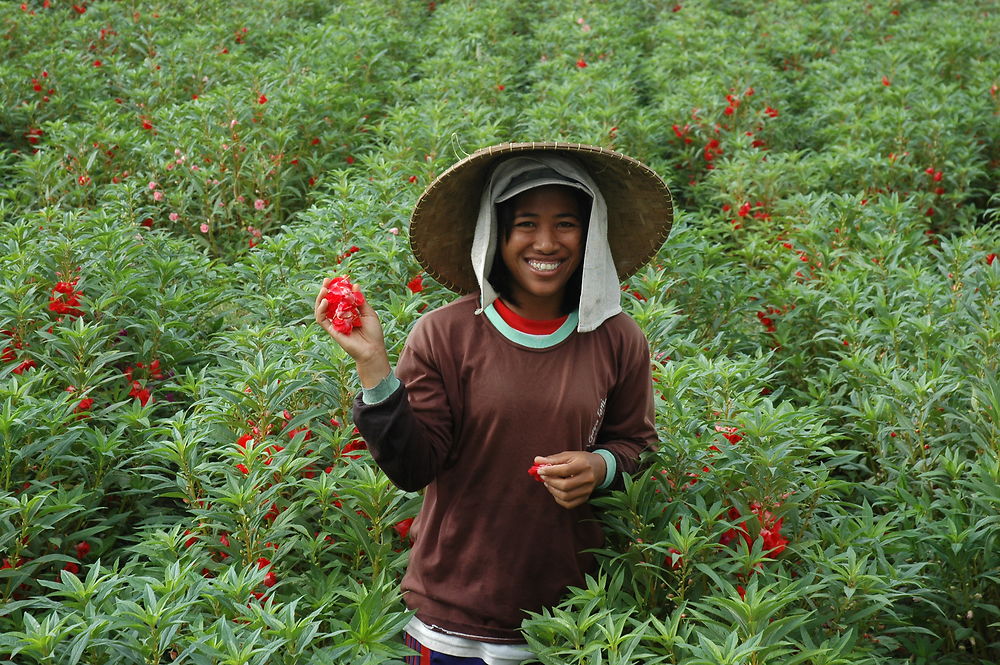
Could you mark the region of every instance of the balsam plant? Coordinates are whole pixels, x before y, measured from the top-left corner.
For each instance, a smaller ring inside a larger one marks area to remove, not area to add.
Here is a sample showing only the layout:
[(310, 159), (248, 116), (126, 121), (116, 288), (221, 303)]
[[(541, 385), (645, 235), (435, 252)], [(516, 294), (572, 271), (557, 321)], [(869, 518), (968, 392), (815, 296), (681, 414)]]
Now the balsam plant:
[(419, 314), (454, 297), (419, 270), (406, 242), (408, 214), (423, 188), (450, 163), (480, 147), (509, 140), (569, 140), (618, 149), (650, 165), (666, 178), (677, 203), (675, 230), (657, 257), (623, 286), (623, 304), (650, 339), (660, 443), (621, 491), (593, 498), (607, 535), (595, 574), (554, 606), (526, 616), (521, 630), (540, 663), (977, 664), (1000, 660), (1000, 520), (998, 175), (1000, 92), (993, 36), (1000, 20), (992, 2), (583, 2), (271, 2), (239, 7), (171, 0), (153, 6), (32, 0), (0, 6), (0, 551), (0, 663), (400, 663), (408, 653), (399, 636), (409, 617), (398, 590), (421, 494), (400, 492), (377, 470), (349, 419), (358, 385), (349, 360), (310, 321), (321, 278), (348, 274), (379, 312), (393, 360)]

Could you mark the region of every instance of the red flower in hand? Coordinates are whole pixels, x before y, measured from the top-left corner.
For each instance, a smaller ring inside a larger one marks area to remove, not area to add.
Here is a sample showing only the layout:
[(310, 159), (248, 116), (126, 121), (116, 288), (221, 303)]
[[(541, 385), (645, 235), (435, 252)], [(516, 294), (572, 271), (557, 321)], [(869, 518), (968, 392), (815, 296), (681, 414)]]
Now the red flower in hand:
[(359, 309), (365, 302), (364, 297), (360, 291), (354, 290), (354, 286), (350, 282), (347, 277), (339, 277), (332, 280), (327, 289), (326, 299), (328, 303), (327, 316), (337, 331), (343, 334), (350, 334), (353, 329), (361, 326)]
[(549, 466), (548, 464), (535, 464), (528, 469), (529, 476), (530, 475), (538, 482), (544, 482), (544, 479), (540, 476), (539, 471), (542, 467)]

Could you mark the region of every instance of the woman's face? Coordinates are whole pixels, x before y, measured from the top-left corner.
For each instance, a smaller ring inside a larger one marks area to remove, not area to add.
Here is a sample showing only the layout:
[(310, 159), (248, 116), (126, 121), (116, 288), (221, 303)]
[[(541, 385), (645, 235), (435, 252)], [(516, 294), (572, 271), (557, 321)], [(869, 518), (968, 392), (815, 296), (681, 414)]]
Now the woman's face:
[(528, 318), (543, 320), (558, 318), (566, 284), (582, 262), (586, 220), (582, 220), (576, 197), (569, 188), (557, 185), (548, 185), (524, 191), (513, 199), (513, 223), (510, 235), (502, 244), (501, 256), (512, 278), (512, 295), (516, 302), (515, 311)]

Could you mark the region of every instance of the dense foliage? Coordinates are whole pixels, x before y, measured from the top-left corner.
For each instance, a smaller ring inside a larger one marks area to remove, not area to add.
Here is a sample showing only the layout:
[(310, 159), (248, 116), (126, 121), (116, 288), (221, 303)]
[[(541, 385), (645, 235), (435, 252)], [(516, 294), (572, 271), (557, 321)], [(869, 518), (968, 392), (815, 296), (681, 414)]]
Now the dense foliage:
[(650, 338), (657, 384), (660, 449), (623, 491), (597, 499), (609, 535), (598, 576), (522, 626), (541, 663), (813, 664), (860, 663), (993, 663), (1000, 660), (1000, 279), (997, 184), (1000, 171), (1000, 9), (990, 0), (579, 2), (508, 0), (405, 2), (290, 0), (247, 3), (32, 0), (0, 4), (0, 495), (0, 663), (401, 663), (405, 612), (397, 588), (420, 495), (399, 492), (373, 465), (347, 413), (358, 382), (344, 356), (309, 319), (321, 276), (348, 273), (380, 311), (394, 355), (420, 312), (453, 297), (419, 272), (406, 243), (408, 210), (433, 177), (462, 154), (504, 140), (568, 140), (612, 147), (647, 162), (667, 179), (678, 203), (677, 224), (658, 258), (625, 286), (624, 302)]

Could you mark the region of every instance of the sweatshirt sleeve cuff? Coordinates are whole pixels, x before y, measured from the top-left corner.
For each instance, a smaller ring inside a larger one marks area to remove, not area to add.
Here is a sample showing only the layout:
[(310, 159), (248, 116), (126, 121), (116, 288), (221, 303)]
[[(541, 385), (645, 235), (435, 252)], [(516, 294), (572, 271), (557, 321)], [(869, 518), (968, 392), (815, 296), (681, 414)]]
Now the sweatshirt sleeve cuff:
[(397, 389), (400, 384), (399, 380), (390, 369), (390, 373), (377, 385), (373, 388), (369, 389), (363, 389), (362, 394), (362, 400), (364, 404), (371, 405), (380, 403), (386, 399)]
[(605, 489), (611, 485), (617, 471), (617, 461), (614, 455), (607, 449), (597, 448), (593, 452), (603, 457), (606, 463), (606, 474), (604, 480), (596, 489)]

